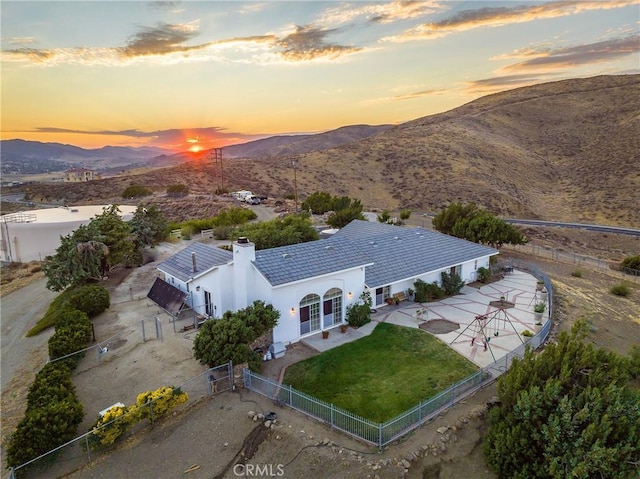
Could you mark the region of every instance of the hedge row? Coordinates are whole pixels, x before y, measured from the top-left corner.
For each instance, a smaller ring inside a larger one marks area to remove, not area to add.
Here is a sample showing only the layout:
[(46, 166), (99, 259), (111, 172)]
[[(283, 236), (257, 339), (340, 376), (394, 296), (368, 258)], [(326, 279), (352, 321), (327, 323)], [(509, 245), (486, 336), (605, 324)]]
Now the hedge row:
[(110, 298), (109, 293), (104, 287), (97, 285), (82, 285), (68, 288), (58, 295), (51, 303), (46, 313), (38, 322), (35, 326), (28, 331), (27, 336), (31, 337), (48, 328), (57, 325), (63, 318), (67, 316), (70, 310), (78, 310), (85, 313), (91, 318), (105, 311), (110, 305)]
[(92, 326), (89, 316), (95, 316), (109, 307), (110, 299), (108, 291), (100, 286), (85, 286), (71, 289), (62, 293), (52, 302), (44, 319), (55, 325), (55, 331), (48, 343), (50, 361), (37, 373), (27, 395), (27, 408), (24, 416), (11, 436), (7, 446), (7, 465), (14, 468), (50, 451), (74, 438), (76, 434), (77, 426), (82, 422), (84, 414), (83, 407), (77, 397), (71, 375), (84, 353), (72, 354), (84, 349), (92, 336)]
[(31, 386), (27, 398), (27, 408), (23, 418), (12, 435), (7, 447), (7, 467), (16, 467), (29, 461), (67, 442), (75, 437), (77, 427), (82, 421), (84, 414), (83, 407), (77, 397), (71, 377), (71, 368), (63, 361), (46, 364), (43, 369), (37, 373), (35, 380)]

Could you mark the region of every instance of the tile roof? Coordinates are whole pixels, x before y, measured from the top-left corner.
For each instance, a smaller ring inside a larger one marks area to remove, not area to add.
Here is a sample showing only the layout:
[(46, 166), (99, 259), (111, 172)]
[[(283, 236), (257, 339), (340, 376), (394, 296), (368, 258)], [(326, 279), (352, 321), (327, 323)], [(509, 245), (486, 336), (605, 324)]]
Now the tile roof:
[(367, 265), (372, 262), (358, 250), (353, 248), (350, 242), (333, 238), (329, 240), (321, 240), (256, 251), (256, 258), (254, 264), (257, 269), (269, 282), (272, 286), (276, 286), (314, 277)]
[[(229, 251), (202, 243), (194, 242), (158, 265), (158, 269), (182, 281), (186, 282), (218, 266), (225, 265), (233, 260), (233, 254)], [(193, 271), (192, 253), (195, 253), (197, 271)]]
[(499, 253), (495, 249), (422, 228), (408, 228), (364, 221), (354, 220), (331, 237), (323, 240), (264, 250), (257, 251), (255, 265), (270, 283), (275, 286), (365, 265), (365, 284), (371, 288), (378, 287), (421, 275), (430, 272), (453, 266), (478, 258)]
[(401, 227), (367, 221), (355, 220), (340, 230), (334, 237), (325, 241), (341, 240), (350, 242), (352, 248), (360, 251), (375, 264), (366, 268), (365, 283), (370, 288), (379, 287), (426, 273), (457, 265), (481, 257), (497, 254), (498, 250), (461, 239), (418, 227), (414, 228)]

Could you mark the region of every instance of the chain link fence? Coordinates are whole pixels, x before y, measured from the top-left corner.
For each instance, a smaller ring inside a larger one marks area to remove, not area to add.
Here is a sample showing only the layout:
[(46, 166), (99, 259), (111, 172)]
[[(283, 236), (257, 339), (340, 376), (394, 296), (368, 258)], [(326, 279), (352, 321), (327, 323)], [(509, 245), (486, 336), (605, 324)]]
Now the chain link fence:
[[(113, 446), (99, 446), (100, 431), (112, 430), (120, 428), (124, 430), (126, 426), (132, 419), (131, 415), (140, 413), (127, 410), (124, 414), (94, 430), (88, 432), (50, 451), (23, 464), (9, 469), (8, 479), (22, 479), (26, 477), (33, 479), (45, 479), (53, 477), (62, 477), (80, 468), (89, 462), (109, 453)], [(179, 407), (187, 408), (205, 397), (228, 391), (233, 389), (233, 366), (231, 362), (207, 370), (196, 376), (189, 379), (176, 388), (188, 394), (188, 401)], [(133, 427), (127, 435), (135, 435), (157, 420), (157, 414), (156, 410), (158, 402), (166, 399), (166, 394), (150, 400), (141, 406), (147, 420), (141, 421)]]
[(622, 267), (617, 263), (604, 259), (583, 255), (573, 252), (531, 244), (523, 245), (504, 245), (502, 249), (507, 249), (542, 258), (550, 259), (556, 261), (576, 265), (576, 268), (586, 268), (606, 272), (623, 279), (640, 282), (640, 270)]

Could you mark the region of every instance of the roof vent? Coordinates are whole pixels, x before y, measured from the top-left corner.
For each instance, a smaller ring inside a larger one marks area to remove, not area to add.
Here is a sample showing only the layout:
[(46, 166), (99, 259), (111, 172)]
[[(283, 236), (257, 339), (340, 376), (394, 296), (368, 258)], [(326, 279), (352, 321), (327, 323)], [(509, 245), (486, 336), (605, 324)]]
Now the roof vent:
[(334, 247), (331, 245), (327, 245), (326, 247), (325, 245), (325, 250), (330, 251), (330, 250), (334, 250)]
[(288, 253), (283, 253), (282, 256), (284, 258), (289, 258), (292, 256)]
[(248, 238), (246, 237), (239, 237), (237, 241), (238, 244), (248, 244), (249, 242)]
[(398, 236), (394, 236), (395, 241), (396, 240), (399, 240), (399, 237)]

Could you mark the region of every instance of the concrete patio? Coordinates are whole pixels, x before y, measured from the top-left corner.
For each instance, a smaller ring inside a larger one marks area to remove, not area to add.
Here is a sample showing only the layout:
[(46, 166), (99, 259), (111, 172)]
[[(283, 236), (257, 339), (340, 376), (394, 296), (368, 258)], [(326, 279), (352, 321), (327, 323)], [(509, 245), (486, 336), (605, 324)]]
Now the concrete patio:
[[(303, 343), (321, 352), (358, 339), (370, 334), (378, 323), (386, 322), (407, 327), (418, 328), (423, 324), (436, 320), (445, 320), (457, 324), (458, 328), (451, 332), (433, 335), (480, 367), (487, 366), (523, 344), (527, 338), (521, 335), (526, 329), (534, 334), (539, 327), (535, 326), (533, 307), (541, 299), (536, 291), (536, 278), (528, 273), (515, 270), (499, 281), (485, 285), (478, 289), (466, 286), (462, 289), (461, 294), (435, 302), (425, 303), (405, 302), (395, 305), (381, 307), (372, 316), (372, 321), (364, 326), (356, 329), (350, 328), (342, 334), (339, 327), (331, 329), (328, 338), (323, 339), (321, 332), (303, 339)], [(494, 307), (489, 304), (502, 298), (507, 302), (513, 303), (513, 307)], [(548, 308), (544, 315), (543, 323), (548, 320)], [(486, 316), (484, 321), (476, 320), (476, 316)]]

